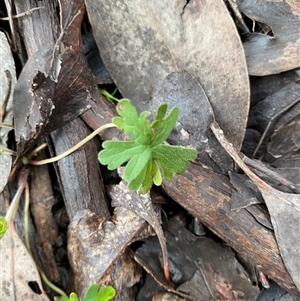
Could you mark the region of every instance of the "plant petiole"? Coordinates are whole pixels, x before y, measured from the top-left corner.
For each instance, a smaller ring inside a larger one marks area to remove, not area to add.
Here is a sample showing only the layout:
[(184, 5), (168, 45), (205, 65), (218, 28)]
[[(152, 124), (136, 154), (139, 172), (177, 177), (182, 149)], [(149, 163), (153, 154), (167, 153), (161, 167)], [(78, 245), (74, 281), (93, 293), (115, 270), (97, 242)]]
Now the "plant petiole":
[(16, 155), (16, 152), (10, 149), (4, 147), (0, 145), (0, 155), (2, 155), (4, 153), (11, 155)]
[(61, 154), (51, 158), (37, 161), (35, 160), (31, 160), (27, 163), (29, 164), (34, 165), (42, 165), (55, 162), (67, 156), (75, 151), (86, 143), (93, 138), (102, 131), (108, 128), (116, 127), (115, 124), (111, 123), (109, 123), (100, 127), (94, 131), (89, 135), (74, 146)]

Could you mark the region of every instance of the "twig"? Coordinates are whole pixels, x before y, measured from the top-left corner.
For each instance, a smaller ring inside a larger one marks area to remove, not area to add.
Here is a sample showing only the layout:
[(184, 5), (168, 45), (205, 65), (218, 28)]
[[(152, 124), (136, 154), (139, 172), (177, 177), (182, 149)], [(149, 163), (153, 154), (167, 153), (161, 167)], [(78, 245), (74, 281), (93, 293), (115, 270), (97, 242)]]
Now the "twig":
[(297, 98), (297, 99), (292, 102), (283, 109), (270, 118), (270, 119), (266, 128), (264, 131), (264, 132), (258, 143), (258, 144), (252, 155), (252, 158), (254, 158), (261, 145), (265, 138), (274, 119), (275, 119), (283, 113), (292, 107), (300, 101), (300, 97)]
[[(12, 15), (11, 17), (14, 18), (18, 18), (29, 15), (35, 11), (41, 9), (45, 7), (36, 7), (31, 9), (30, 9), (22, 13), (20, 13), (16, 15)], [(2, 20), (6, 21), (10, 20), (10, 17), (1, 17), (0, 20)]]
[(257, 170), (262, 172), (267, 175), (273, 179), (277, 181), (281, 184), (287, 187), (295, 193), (300, 194), (300, 188), (298, 187), (292, 182), (285, 178), (279, 174), (269, 169), (260, 162), (259, 161), (251, 160), (247, 157), (244, 154), (241, 159), (249, 166)]

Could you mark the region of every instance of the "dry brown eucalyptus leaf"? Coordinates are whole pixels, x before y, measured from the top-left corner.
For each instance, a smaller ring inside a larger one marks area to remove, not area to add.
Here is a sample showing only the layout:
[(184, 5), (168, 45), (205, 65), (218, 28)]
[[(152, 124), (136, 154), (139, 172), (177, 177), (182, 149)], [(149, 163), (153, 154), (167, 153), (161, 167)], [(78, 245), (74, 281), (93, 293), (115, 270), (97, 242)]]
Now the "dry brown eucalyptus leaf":
[(167, 103), (170, 108), (177, 106), (180, 112), (178, 120), (168, 139), (168, 143), (195, 147), (198, 153), (197, 158), (203, 165), (209, 166), (218, 171), (222, 170), (225, 172), (232, 169), (232, 160), (218, 142), (210, 130), (209, 126), (213, 120), (213, 115), (212, 108), (202, 87), (187, 71), (183, 70), (182, 71), (174, 72), (168, 75), (164, 80), (159, 90), (154, 94), (153, 101), (151, 105), (153, 112), (162, 103)]
[(109, 0), (103, 1), (85, 0), (88, 14), (93, 30), (94, 36), (106, 67), (123, 96), (131, 99), (140, 111), (148, 108), (148, 104), (166, 76), (175, 71), (186, 70), (201, 84), (211, 103), (218, 121), (226, 131), (226, 135), (239, 150), (244, 137), (249, 105), (249, 83), (243, 47), (232, 19), (223, 1), (188, 1), (183, 0), (165, 1), (150, 1), (146, 0), (128, 1), (113, 1)]
[[(31, 256), (16, 232), (14, 228), (13, 222), (11, 222), (7, 231), (0, 241), (0, 255), (1, 253), (0, 269), (1, 301), (22, 301), (26, 300), (43, 301), (50, 301), (43, 289), (36, 266)], [(39, 292), (34, 292), (29, 285), (39, 287)]]
[[(128, 191), (126, 185), (123, 180), (119, 185), (113, 187), (111, 193), (113, 192), (113, 197), (118, 200), (117, 204), (132, 211), (140, 217), (149, 223), (153, 228), (158, 238), (161, 247), (163, 259), (164, 273), (168, 282), (170, 279), (170, 275), (167, 258), (168, 258), (166, 242), (162, 228), (160, 224), (159, 218), (154, 209), (151, 200), (150, 193), (144, 194)], [(113, 202), (113, 206), (116, 206), (116, 202)]]
[(25, 65), (17, 83), (14, 95), (15, 130), (18, 149), (18, 153), (22, 153), (30, 148), (41, 137), (60, 127), (84, 112), (88, 107), (88, 99), (95, 100), (98, 95), (98, 91), (97, 86), (94, 82), (91, 72), (87, 66), (82, 52), (81, 37), (81, 30), (80, 28), (85, 9), (83, 0), (70, 2), (65, 0), (60, 0), (61, 23), (60, 34), (55, 44), (45, 45), (33, 54)]
[(300, 219), (300, 195), (296, 194), (284, 193), (273, 188), (263, 181), (250, 170), (240, 157), (232, 145), (228, 142), (218, 124), (216, 122), (212, 123), (211, 128), (216, 137), (224, 148), (230, 155), (238, 165), (257, 186), (263, 197), (268, 208), (275, 234), (279, 249), (285, 265), (293, 280), (299, 291), (300, 289), (300, 264), (299, 241), (300, 225), (299, 223)]
[(250, 18), (254, 21), (258, 21), (267, 25), (271, 28), (274, 35), (273, 37), (266, 34), (256, 33), (249, 34), (246, 40), (243, 44), (245, 49), (249, 73), (252, 75), (266, 75), (278, 73), (296, 68), (300, 66), (299, 56), (300, 42), (299, 29), (300, 7), (298, 1), (288, 0), (281, 1), (273, 0), (237, 0), (238, 6), (241, 12)]
[(155, 279), (159, 284), (164, 286), (168, 291), (177, 293), (185, 294), (196, 300), (216, 300), (221, 297), (231, 300), (236, 300), (237, 297), (243, 297), (247, 300), (254, 300), (258, 294), (258, 288), (250, 282), (247, 274), (242, 266), (238, 263), (234, 253), (229, 247), (215, 242), (211, 239), (206, 237), (197, 237), (192, 234), (186, 229), (174, 221), (170, 221), (164, 225), (166, 239), (169, 252), (169, 260), (172, 282), (175, 284), (176, 290), (171, 290), (163, 281), (162, 268), (159, 259), (160, 248), (156, 237), (150, 237), (143, 241), (143, 245), (137, 249), (135, 256), (143, 266)]

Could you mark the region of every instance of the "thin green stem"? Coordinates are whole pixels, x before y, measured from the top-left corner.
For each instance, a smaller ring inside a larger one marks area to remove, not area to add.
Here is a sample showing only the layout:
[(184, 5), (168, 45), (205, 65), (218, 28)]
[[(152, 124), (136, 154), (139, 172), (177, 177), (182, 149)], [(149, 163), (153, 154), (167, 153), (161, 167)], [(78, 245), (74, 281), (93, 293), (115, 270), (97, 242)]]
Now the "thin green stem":
[(93, 132), (74, 146), (68, 150), (59, 155), (56, 156), (48, 159), (38, 161), (32, 160), (29, 161), (29, 164), (34, 165), (42, 165), (55, 162), (67, 156), (75, 151), (86, 143), (93, 138), (102, 131), (108, 128), (111, 128), (116, 126), (112, 123), (108, 123), (100, 127)]
[(16, 155), (16, 152), (12, 150), (2, 146), (0, 146), (0, 156), (3, 152), (4, 153), (11, 155)]
[(107, 91), (104, 89), (99, 90), (101, 91), (102, 95), (106, 97), (108, 99), (112, 101), (114, 101), (119, 102), (120, 100), (113, 96), (116, 92), (117, 90), (116, 88), (115, 91), (111, 94)]
[(25, 187), (25, 183), (22, 182), (19, 186), (15, 195), (10, 205), (6, 214), (5, 218), (7, 221), (8, 222), (14, 217), (18, 209), (18, 205), (19, 205), (20, 198)]
[(31, 255), (31, 251), (29, 239), (29, 229), (28, 224), (29, 206), (30, 199), (29, 196), (29, 189), (28, 182), (25, 187), (25, 196), (24, 213), (24, 232), (25, 244), (27, 248)]
[(12, 124), (4, 123), (0, 123), (0, 127), (12, 129), (14, 129), (14, 126)]

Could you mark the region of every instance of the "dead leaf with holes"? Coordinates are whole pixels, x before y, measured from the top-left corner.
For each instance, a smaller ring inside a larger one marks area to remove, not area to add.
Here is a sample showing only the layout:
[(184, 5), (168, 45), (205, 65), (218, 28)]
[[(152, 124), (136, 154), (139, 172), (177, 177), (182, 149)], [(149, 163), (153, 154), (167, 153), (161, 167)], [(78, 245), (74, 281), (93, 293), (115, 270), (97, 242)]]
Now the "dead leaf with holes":
[[(129, 291), (131, 287), (139, 279), (140, 275), (138, 269), (132, 265), (132, 270), (128, 273), (122, 273), (125, 279), (121, 279), (120, 272), (121, 269), (111, 268), (116, 266), (116, 263), (133, 240), (144, 230), (147, 225), (145, 220), (132, 211), (125, 208), (123, 203), (128, 202), (128, 198), (133, 197), (132, 202), (136, 201), (137, 195), (127, 194), (127, 189), (125, 184), (112, 186), (107, 193), (113, 198), (112, 206), (116, 207), (111, 221), (105, 221), (105, 219), (87, 210), (78, 213), (73, 219), (68, 229), (68, 251), (70, 263), (74, 272), (75, 284), (79, 296), (83, 296), (90, 283), (96, 282), (107, 281), (108, 274), (111, 279), (111, 283), (115, 288), (119, 292)], [(129, 288), (125, 291), (124, 286)], [(128, 278), (128, 275), (133, 276)]]
[[(43, 289), (35, 263), (14, 228), (13, 222), (11, 222), (7, 231), (0, 241), (0, 252), (1, 256), (0, 267), (0, 280), (1, 290), (0, 297), (1, 301), (22, 301), (26, 300), (35, 301), (50, 301)], [(36, 292), (31, 288), (31, 286), (35, 288)]]

